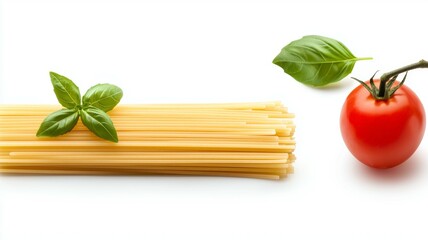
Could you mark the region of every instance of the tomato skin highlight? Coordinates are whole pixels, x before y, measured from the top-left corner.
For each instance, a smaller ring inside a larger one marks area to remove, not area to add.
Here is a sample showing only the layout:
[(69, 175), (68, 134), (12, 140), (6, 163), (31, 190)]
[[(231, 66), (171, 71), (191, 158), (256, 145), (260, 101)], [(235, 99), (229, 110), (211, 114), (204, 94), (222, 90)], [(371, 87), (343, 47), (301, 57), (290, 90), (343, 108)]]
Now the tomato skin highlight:
[[(384, 100), (377, 100), (361, 85), (353, 90), (346, 99), (341, 112), (340, 120), (341, 134), (346, 145), (355, 158), (367, 165), (374, 168), (390, 168), (398, 165), (406, 161), (415, 152), (423, 138), (426, 122), (424, 107), (418, 97), (411, 89), (404, 85), (400, 87), (390, 99)], [(379, 86), (379, 80), (374, 80), (376, 86)]]

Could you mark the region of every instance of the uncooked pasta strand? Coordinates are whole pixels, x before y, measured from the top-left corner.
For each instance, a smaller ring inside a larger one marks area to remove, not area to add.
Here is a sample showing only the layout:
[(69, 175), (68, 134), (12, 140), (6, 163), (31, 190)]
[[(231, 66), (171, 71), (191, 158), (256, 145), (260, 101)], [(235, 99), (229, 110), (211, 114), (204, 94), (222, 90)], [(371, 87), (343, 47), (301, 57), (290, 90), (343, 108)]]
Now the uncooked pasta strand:
[(11, 174), (26, 174), (35, 175), (39, 174), (44, 175), (183, 175), (206, 176), (230, 177), (253, 178), (266, 179), (273, 180), (277, 180), (281, 178), (281, 176), (277, 175), (258, 174), (240, 173), (218, 172), (205, 172), (183, 171), (166, 171), (144, 172), (128, 172), (126, 173), (114, 171), (96, 171), (74, 170), (67, 170), (31, 169), (4, 169), (0, 168), (0, 173)]
[(110, 153), (102, 152), (10, 152), (9, 155), (3, 155), (12, 158), (46, 158), (73, 159), (95, 159), (99, 158), (106, 159), (174, 159), (250, 159), (269, 160), (288, 159), (293, 157), (286, 153), (257, 153), (235, 152), (108, 152)]

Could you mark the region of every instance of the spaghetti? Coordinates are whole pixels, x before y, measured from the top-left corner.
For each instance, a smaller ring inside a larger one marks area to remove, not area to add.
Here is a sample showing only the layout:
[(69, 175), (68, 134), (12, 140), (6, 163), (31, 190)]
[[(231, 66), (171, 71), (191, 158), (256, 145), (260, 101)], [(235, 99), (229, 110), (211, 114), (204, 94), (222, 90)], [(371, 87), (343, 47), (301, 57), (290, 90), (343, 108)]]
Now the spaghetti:
[(292, 164), (295, 159), (293, 152), (295, 148), (293, 115), (279, 102), (270, 102), (266, 103), (192, 104), (121, 105), (108, 112), (117, 130), (120, 142), (114, 143), (101, 140), (88, 130), (79, 122), (73, 131), (55, 138), (47, 137), (38, 138), (35, 135), (40, 124), (47, 115), (61, 107), (48, 105), (0, 105), (0, 172), (12, 174), (88, 174), (111, 175), (122, 174), (131, 175), (135, 174), (154, 175), (197, 175), (243, 177), (270, 179), (280, 179), (293, 172)]

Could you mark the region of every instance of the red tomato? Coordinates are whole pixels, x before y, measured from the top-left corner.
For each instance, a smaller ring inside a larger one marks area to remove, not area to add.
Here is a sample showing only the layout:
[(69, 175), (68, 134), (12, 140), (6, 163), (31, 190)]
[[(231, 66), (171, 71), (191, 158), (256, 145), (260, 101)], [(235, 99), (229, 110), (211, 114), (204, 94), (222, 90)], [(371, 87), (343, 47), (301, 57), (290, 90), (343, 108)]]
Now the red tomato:
[[(408, 159), (417, 149), (423, 137), (425, 129), (425, 114), (423, 106), (416, 94), (411, 89), (404, 85), (400, 87), (390, 99), (386, 100), (376, 100), (361, 84), (351, 92), (347, 98), (343, 106), (340, 119), (341, 131), (344, 141), (351, 153), (361, 162), (371, 167), (378, 168), (390, 168), (399, 165)], [(376, 86), (379, 86), (379, 80), (375, 80)]]

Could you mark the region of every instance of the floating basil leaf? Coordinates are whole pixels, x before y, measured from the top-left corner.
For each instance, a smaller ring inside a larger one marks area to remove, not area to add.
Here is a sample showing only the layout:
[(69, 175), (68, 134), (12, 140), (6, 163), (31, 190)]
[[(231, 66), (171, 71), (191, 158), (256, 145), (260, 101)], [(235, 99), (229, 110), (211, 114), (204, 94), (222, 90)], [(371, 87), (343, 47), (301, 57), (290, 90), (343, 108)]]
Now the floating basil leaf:
[(45, 118), (40, 127), (36, 135), (39, 137), (44, 136), (57, 136), (62, 135), (72, 130), (77, 123), (79, 118), (79, 114), (76, 110), (62, 109), (52, 113)]
[(61, 105), (69, 109), (71, 109), (75, 108), (80, 105), (80, 93), (79, 89), (71, 80), (66, 77), (53, 72), (50, 72), (51, 81), (53, 85), (54, 89), (54, 91), (58, 100)]
[(340, 80), (347, 76), (353, 69), (355, 62), (359, 60), (368, 60), (372, 58), (356, 58), (344, 44), (336, 40), (322, 36), (310, 35), (294, 41), (284, 47), (278, 55), (274, 58), (273, 63), (281, 67), (288, 74), (301, 83), (313, 86), (323, 86)]
[(84, 108), (89, 107), (95, 107), (107, 112), (113, 109), (120, 101), (123, 95), (122, 90), (118, 87), (114, 85), (110, 84), (97, 84), (89, 89), (84, 95), (82, 100)]
[(83, 124), (97, 136), (106, 140), (114, 142), (118, 142), (118, 138), (117, 133), (112, 121), (108, 115), (103, 111), (97, 108), (91, 107), (80, 110), (80, 112)]

